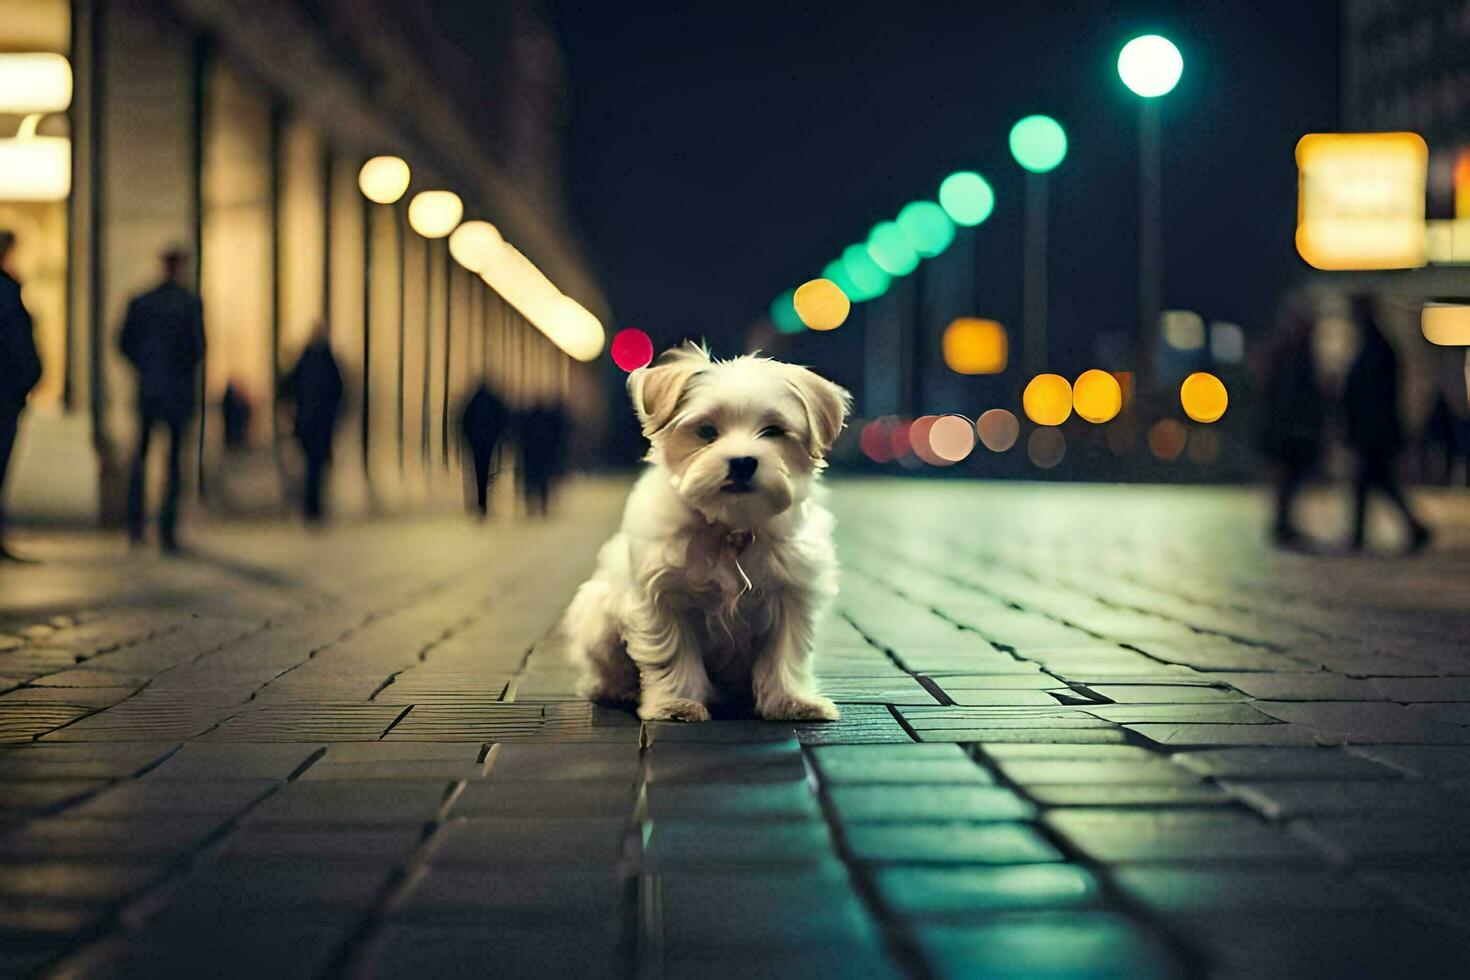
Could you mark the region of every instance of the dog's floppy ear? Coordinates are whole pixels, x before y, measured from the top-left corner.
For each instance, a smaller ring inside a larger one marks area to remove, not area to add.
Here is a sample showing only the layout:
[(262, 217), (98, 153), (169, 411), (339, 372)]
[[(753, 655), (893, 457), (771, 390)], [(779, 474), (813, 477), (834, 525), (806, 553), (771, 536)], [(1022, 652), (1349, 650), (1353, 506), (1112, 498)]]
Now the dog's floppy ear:
[(628, 390), (645, 436), (651, 436), (667, 425), (673, 417), (684, 389), (690, 378), (711, 364), (710, 356), (705, 348), (691, 341), (663, 353), (649, 365), (631, 372), (628, 381)]
[(847, 390), (807, 369), (793, 366), (790, 375), (790, 383), (806, 409), (809, 432), (808, 451), (816, 460), (825, 458), (845, 424), (846, 417), (852, 407), (852, 397)]

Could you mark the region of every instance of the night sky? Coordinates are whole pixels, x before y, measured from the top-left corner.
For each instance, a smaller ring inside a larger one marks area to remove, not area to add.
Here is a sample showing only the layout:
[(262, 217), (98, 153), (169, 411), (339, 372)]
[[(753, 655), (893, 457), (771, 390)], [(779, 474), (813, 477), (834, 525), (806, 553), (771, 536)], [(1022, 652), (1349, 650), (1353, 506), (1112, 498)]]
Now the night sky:
[[(773, 295), (819, 273), (825, 263), (911, 199), (934, 196), (940, 179), (955, 169), (977, 168), (996, 188), (997, 210), (976, 237), (984, 273), (976, 291), (977, 313), (1019, 323), (1022, 173), (1009, 156), (1005, 140), (1012, 121), (1035, 111), (1053, 115), (1069, 130), (1070, 152), (1051, 185), (1051, 330), (1054, 367), (1065, 371), (1089, 367), (1096, 332), (1136, 320), (1137, 99), (1116, 78), (1116, 52), (1136, 33), (1163, 32), (1182, 49), (1186, 71), (1177, 89), (1163, 99), (1166, 305), (1243, 323), (1252, 333), (1267, 327), (1279, 291), (1304, 270), (1292, 247), (1296, 192), (1293, 147), (1304, 132), (1337, 128), (1337, 11), (1333, 0), (1190, 0), (1186, 2), (1016, 2), (672, 3), (547, 0), (567, 56), (570, 85), (568, 170), (576, 219), (613, 302), (618, 325), (640, 325), (662, 346), (684, 336), (707, 336), (719, 352), (734, 353)], [(834, 334), (799, 337), (784, 353), (850, 379), (857, 345)]]

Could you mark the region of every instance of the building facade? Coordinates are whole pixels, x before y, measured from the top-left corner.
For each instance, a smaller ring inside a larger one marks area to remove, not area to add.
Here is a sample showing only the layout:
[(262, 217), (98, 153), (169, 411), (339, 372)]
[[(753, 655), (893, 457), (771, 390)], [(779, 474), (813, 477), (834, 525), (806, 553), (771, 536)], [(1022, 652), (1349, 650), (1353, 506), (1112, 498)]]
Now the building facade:
[[(318, 323), (326, 323), (349, 390), (333, 471), (333, 496), (342, 508), (395, 507), (453, 498), (461, 489), (454, 415), (467, 392), (484, 376), (514, 408), (555, 400), (568, 406), (583, 438), (599, 423), (600, 387), (594, 366), (571, 359), (477, 276), (451, 258), (445, 240), (421, 237), (407, 223), (407, 205), (420, 189), (452, 189), (463, 199), (466, 217), (490, 221), (566, 295), (603, 320), (606, 302), (570, 231), (560, 192), (558, 89), (562, 83), (552, 35), (532, 0), (486, 4), (484, 42), (474, 53), (475, 80), (434, 70), (446, 46), (443, 31), (421, 7), (378, 0), (111, 0), (0, 0), (0, 52), (61, 54), (71, 66), (72, 90), (66, 109), (31, 118), (0, 112), (0, 140), (53, 139), (70, 149), (69, 188), (30, 191), (18, 177), (0, 177), (0, 225), (20, 236), (16, 262), (45, 363), (44, 379), (32, 396), (11, 481), (11, 512), (23, 518), (118, 517), (123, 472), (134, 440), (132, 376), (117, 350), (116, 335), (128, 299), (158, 282), (160, 253), (178, 245), (192, 253), (208, 343), (191, 471), (205, 504), (223, 509), (274, 509), (288, 498), (297, 469), (277, 398), (280, 382)], [(363, 161), (385, 153), (405, 159), (413, 173), (407, 194), (394, 204), (371, 204), (358, 189)], [(219, 404), (228, 385), (253, 407), (245, 447), (227, 453)], [(451, 86), (488, 78), (503, 83), (469, 102)]]

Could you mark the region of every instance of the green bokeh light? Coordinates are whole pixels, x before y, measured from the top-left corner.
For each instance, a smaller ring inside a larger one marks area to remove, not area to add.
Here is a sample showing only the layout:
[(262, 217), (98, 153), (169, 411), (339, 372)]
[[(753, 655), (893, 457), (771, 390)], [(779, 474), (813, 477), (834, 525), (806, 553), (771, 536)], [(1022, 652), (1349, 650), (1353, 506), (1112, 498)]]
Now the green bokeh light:
[(927, 258), (940, 255), (954, 240), (954, 223), (940, 205), (931, 201), (921, 200), (906, 205), (899, 213), (896, 222), (911, 246), (919, 255)]
[(874, 226), (868, 238), (867, 249), (870, 256), (881, 269), (892, 276), (906, 276), (917, 268), (919, 256), (909, 243), (907, 238), (896, 222), (884, 221)]
[(862, 292), (852, 280), (841, 260), (837, 259), (830, 262), (822, 269), (821, 276), (833, 282), (854, 303), (862, 301)]
[(802, 332), (806, 328), (796, 311), (794, 304), (794, 290), (788, 289), (772, 301), (770, 308), (771, 319), (778, 332), (785, 334), (794, 334)]
[(991, 215), (994, 207), (994, 193), (988, 182), (979, 174), (972, 171), (961, 171), (950, 175), (940, 185), (938, 196), (940, 205), (956, 224), (969, 227), (981, 224)]
[(1057, 121), (1046, 115), (1031, 115), (1020, 120), (1013, 126), (1009, 138), (1009, 144), (1013, 157), (1023, 168), (1034, 173), (1046, 173), (1058, 166), (1067, 154), (1067, 140), (1065, 132)]
[(840, 260), (849, 280), (858, 289), (861, 300), (856, 296), (849, 296), (855, 301), (865, 301), (879, 297), (887, 291), (891, 280), (890, 276), (872, 260), (865, 245), (855, 244), (846, 248)]

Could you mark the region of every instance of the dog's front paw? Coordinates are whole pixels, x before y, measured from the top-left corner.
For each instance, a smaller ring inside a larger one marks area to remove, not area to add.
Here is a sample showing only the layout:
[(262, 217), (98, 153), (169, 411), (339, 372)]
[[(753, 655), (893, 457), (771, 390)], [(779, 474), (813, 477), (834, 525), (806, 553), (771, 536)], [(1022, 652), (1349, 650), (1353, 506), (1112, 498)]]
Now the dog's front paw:
[(775, 721), (834, 721), (839, 719), (840, 715), (838, 708), (832, 700), (820, 695), (802, 696), (789, 695), (771, 699), (758, 707), (758, 713), (765, 719)]
[(647, 703), (640, 705), (638, 712), (640, 718), (647, 720), (662, 720), (688, 722), (702, 722), (711, 720), (710, 710), (703, 704), (690, 699), (672, 698), (654, 703)]

